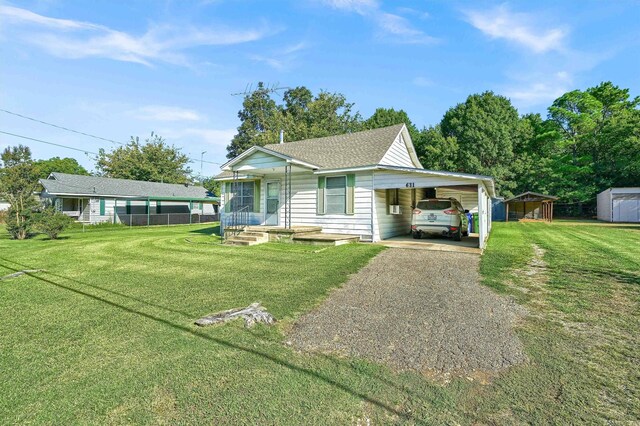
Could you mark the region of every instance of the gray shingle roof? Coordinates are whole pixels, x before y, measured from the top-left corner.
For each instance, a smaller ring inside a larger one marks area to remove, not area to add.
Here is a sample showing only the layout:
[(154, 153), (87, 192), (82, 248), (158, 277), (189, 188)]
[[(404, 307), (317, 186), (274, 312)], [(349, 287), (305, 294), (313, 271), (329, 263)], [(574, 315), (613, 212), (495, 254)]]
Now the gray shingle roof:
[(339, 135), (278, 144), (268, 144), (265, 148), (318, 166), (322, 169), (332, 169), (363, 166), (379, 164), (399, 133), (404, 124), (399, 124), (393, 126), (358, 132)]
[(52, 173), (48, 179), (41, 179), (40, 182), (49, 194), (69, 194), (93, 196), (158, 197), (179, 197), (202, 198), (206, 197), (206, 189), (199, 186), (141, 181), (77, 175), (61, 173)]
[[(375, 165), (379, 164), (401, 130), (404, 124), (400, 124), (392, 126), (340, 135), (289, 142), (281, 144), (268, 144), (263, 147), (276, 152), (317, 166), (321, 169), (336, 169)], [(231, 176), (231, 172), (221, 172), (217, 177)]]

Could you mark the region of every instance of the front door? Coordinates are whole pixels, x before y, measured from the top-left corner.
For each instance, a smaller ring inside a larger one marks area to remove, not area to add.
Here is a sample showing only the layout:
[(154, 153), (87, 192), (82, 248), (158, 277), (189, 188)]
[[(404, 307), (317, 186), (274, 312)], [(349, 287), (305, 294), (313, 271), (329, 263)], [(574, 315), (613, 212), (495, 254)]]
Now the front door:
[(280, 181), (271, 181), (266, 183), (266, 210), (265, 225), (277, 226), (279, 223), (280, 192)]

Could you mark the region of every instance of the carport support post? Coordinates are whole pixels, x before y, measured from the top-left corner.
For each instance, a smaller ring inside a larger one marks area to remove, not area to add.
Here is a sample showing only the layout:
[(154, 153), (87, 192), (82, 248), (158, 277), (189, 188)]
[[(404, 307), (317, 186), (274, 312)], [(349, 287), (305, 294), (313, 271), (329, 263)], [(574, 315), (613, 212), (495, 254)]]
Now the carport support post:
[(189, 202), (189, 223), (191, 226), (192, 222), (192, 216), (193, 202), (191, 199)]
[(116, 224), (117, 208), (117, 199), (114, 199), (114, 209), (113, 224)]
[(483, 188), (481, 184), (478, 184), (478, 212), (479, 244), (479, 248), (484, 248), (484, 236), (485, 232), (483, 224), (484, 206)]
[(150, 226), (150, 203), (149, 199), (146, 200), (146, 204), (147, 222), (147, 226)]

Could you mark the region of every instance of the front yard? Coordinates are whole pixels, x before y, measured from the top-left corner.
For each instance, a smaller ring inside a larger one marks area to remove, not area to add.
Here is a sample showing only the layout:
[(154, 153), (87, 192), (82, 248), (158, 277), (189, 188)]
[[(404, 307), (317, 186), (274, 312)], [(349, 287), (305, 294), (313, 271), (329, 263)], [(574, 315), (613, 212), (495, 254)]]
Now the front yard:
[[(0, 239), (0, 277), (24, 269), (41, 269), (45, 271), (0, 282), (0, 422), (4, 424), (26, 423), (88, 423), (355, 424), (401, 422), (416, 423), (613, 422), (634, 422), (640, 417), (639, 337), (640, 333), (640, 226), (558, 223), (548, 224), (496, 224), (480, 267), (485, 285), (514, 297), (530, 312), (517, 329), (530, 361), (486, 381), (458, 378), (446, 384), (417, 373), (399, 372), (360, 360), (296, 352), (284, 343), (291, 324), (383, 249), (366, 243), (321, 249), (311, 246), (269, 244), (252, 247), (230, 247), (218, 245), (209, 226), (70, 231), (62, 241), (9, 241), (4, 233)], [(199, 329), (192, 322), (207, 313), (246, 305), (259, 300), (279, 321), (275, 327), (244, 328), (242, 321)]]

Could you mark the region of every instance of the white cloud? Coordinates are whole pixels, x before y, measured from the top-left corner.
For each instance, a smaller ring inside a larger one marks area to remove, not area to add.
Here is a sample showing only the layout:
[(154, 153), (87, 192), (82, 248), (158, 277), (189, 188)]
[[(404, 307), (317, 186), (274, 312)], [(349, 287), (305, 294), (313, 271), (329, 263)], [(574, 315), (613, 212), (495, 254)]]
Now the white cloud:
[(379, 3), (375, 0), (323, 0), (323, 3), (335, 9), (336, 9), (363, 14), (372, 9), (376, 9), (379, 7)]
[(291, 68), (297, 57), (299, 52), (307, 48), (308, 44), (304, 42), (299, 42), (299, 43), (287, 46), (281, 49), (274, 51), (270, 54), (255, 54), (249, 55), (249, 59), (258, 62), (262, 62), (277, 70), (283, 71)]
[(374, 22), (378, 28), (380, 38), (385, 40), (399, 43), (416, 44), (423, 44), (435, 42), (437, 39), (428, 35), (423, 31), (412, 26), (408, 19), (395, 14), (385, 12), (380, 6), (379, 2), (374, 0), (319, 0), (324, 4), (334, 9), (356, 13)]
[(202, 116), (197, 112), (193, 110), (177, 107), (154, 105), (144, 106), (130, 112), (133, 117), (144, 120), (157, 121), (198, 121), (202, 120)]
[(36, 14), (28, 10), (10, 6), (0, 6), (0, 16), (3, 16), (5, 22), (14, 23), (30, 23), (40, 25), (45, 27), (66, 30), (89, 29), (104, 29), (106, 28), (99, 25), (77, 21), (63, 19), (51, 18)]
[(157, 25), (151, 27), (141, 35), (135, 35), (91, 23), (46, 17), (27, 10), (9, 6), (0, 6), (0, 17), (17, 28), (26, 27), (26, 31), (19, 32), (11, 31), (27, 42), (37, 46), (55, 56), (74, 59), (90, 57), (98, 57), (150, 65), (156, 62), (164, 62), (188, 66), (188, 60), (183, 52), (190, 48), (201, 46), (215, 46), (232, 45), (259, 40), (275, 32), (263, 23), (258, 28), (242, 30), (220, 26), (200, 27), (176, 27), (169, 25)]
[(397, 36), (406, 43), (413, 43), (418, 44), (435, 42), (437, 39), (433, 37), (426, 35), (423, 31), (413, 28), (407, 19), (398, 15), (383, 12), (375, 14), (375, 18), (379, 26), (385, 34)]
[(529, 107), (544, 104), (548, 104), (571, 89), (573, 78), (567, 71), (560, 71), (555, 73), (551, 73), (544, 75), (536, 75), (521, 77), (519, 82), (506, 88), (503, 94), (512, 100), (517, 106), (525, 109)]
[(493, 9), (485, 10), (465, 11), (467, 21), (476, 28), (493, 39), (504, 39), (523, 46), (537, 53), (542, 53), (554, 50), (559, 51), (563, 50), (567, 31), (562, 28), (539, 28), (531, 15), (512, 12), (504, 4)]

